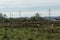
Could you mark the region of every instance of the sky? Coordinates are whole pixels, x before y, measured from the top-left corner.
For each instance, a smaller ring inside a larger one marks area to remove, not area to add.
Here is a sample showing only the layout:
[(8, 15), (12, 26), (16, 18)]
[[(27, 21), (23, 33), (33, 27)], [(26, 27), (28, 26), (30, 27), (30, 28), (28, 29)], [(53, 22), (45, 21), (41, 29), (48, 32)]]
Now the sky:
[(31, 16), (35, 15), (36, 12), (40, 12), (38, 13), (42, 16), (48, 16), (49, 10), (50, 7), (51, 11), (51, 16), (60, 16), (60, 0), (0, 0), (0, 12), (4, 12), (3, 13), (7, 14), (8, 17), (10, 17), (9, 13), (12, 12), (10, 13), (14, 15), (11, 17), (19, 17), (19, 11), (21, 11), (21, 16), (25, 17), (26, 16), (30, 17)]

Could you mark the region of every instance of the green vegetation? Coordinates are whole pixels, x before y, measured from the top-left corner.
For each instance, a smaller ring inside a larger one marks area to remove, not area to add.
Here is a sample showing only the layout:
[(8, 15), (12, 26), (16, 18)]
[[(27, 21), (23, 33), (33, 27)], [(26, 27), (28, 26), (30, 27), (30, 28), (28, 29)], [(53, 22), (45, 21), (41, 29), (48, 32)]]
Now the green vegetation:
[(57, 27), (53, 29), (53, 31), (48, 27), (41, 27), (40, 26), (39, 31), (34, 30), (35, 28), (31, 27), (33, 28), (10, 28), (8, 27), (6, 31), (4, 27), (0, 27), (0, 40), (60, 40), (60, 27), (58, 25)]

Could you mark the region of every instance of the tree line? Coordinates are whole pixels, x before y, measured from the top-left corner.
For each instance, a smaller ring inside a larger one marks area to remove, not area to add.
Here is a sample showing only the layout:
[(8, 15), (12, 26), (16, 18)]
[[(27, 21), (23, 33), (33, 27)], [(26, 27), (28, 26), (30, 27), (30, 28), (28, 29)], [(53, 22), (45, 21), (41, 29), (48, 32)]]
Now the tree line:
[(36, 25), (40, 26), (43, 25), (41, 26), (45, 25), (49, 25), (53, 23), (54, 24), (60, 25), (60, 22), (58, 21), (54, 21), (48, 20), (40, 16), (39, 13), (36, 13), (35, 16), (30, 17), (26, 17), (14, 18), (7, 18), (7, 15), (5, 14), (0, 13), (0, 24), (5, 25), (11, 25), (9, 26), (13, 25), (16, 26), (14, 25), (19, 26), (38, 26)]

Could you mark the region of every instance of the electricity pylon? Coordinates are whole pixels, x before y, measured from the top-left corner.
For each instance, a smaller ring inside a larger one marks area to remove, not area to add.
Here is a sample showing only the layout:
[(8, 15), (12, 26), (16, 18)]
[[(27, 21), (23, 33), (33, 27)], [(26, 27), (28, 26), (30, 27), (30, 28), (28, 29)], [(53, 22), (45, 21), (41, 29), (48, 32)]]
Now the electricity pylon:
[(19, 19), (21, 16), (21, 11), (19, 11)]
[(51, 18), (51, 9), (49, 7), (49, 21)]

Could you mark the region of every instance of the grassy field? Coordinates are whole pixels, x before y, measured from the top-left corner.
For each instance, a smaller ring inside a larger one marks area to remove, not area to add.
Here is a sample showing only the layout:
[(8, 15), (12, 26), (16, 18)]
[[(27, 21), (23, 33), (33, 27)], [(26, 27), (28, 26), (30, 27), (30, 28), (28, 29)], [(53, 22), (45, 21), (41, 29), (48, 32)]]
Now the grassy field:
[[(60, 27), (58, 26), (55, 28), (54, 29), (52, 32), (49, 27), (43, 27), (39, 28), (39, 31), (35, 31), (34, 28), (7, 28), (7, 29), (6, 31), (4, 27), (0, 27), (0, 40), (60, 40)], [(50, 30), (50, 31), (49, 32), (49, 30)], [(6, 35), (6, 36), (5, 37), (5, 35)]]

